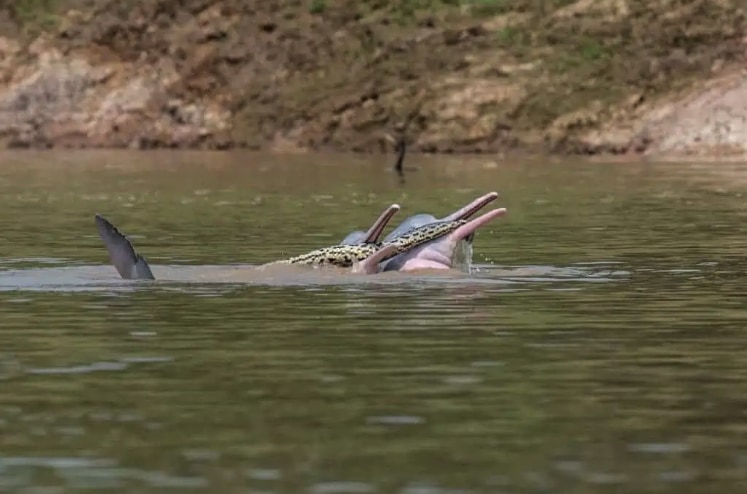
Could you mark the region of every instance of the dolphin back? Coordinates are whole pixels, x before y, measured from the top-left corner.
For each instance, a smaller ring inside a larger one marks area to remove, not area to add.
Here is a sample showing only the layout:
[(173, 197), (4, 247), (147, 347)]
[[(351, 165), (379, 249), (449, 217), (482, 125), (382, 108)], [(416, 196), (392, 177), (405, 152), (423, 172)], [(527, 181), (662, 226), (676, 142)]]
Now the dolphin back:
[(96, 214), (95, 219), (96, 225), (100, 236), (109, 253), (110, 260), (123, 279), (146, 279), (153, 280), (155, 278), (145, 258), (136, 253), (131, 243), (117, 228), (101, 215)]
[(340, 243), (342, 245), (355, 245), (363, 242), (366, 236), (366, 232), (358, 230), (360, 231), (354, 231), (347, 235)]
[(401, 236), (414, 229), (418, 228), (427, 224), (439, 221), (433, 215), (422, 213), (408, 217), (384, 238), (384, 243), (390, 242), (396, 238)]

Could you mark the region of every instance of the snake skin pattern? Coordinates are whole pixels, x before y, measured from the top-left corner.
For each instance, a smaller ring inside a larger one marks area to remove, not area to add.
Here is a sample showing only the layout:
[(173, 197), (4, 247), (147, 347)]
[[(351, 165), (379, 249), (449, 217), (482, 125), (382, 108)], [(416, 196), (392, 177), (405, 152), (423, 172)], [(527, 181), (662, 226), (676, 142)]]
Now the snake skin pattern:
[(322, 265), (330, 265), (340, 267), (351, 267), (356, 263), (364, 260), (384, 246), (395, 245), (397, 250), (381, 261), (386, 260), (450, 233), (468, 222), (464, 220), (457, 220), (455, 221), (444, 221), (427, 224), (409, 231), (402, 235), (390, 241), (383, 244), (366, 243), (353, 245), (337, 245), (321, 248), (286, 260), (276, 261), (276, 263), (289, 264)]

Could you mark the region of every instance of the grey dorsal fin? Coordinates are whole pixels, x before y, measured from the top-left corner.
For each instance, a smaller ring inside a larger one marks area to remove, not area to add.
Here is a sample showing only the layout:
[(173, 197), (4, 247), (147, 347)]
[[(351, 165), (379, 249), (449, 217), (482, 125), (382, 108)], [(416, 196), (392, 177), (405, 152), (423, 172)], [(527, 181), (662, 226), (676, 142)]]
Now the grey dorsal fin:
[(100, 236), (109, 253), (109, 258), (123, 279), (155, 279), (147, 262), (141, 255), (137, 254), (129, 240), (112, 224), (102, 216), (96, 213), (95, 217), (96, 225)]

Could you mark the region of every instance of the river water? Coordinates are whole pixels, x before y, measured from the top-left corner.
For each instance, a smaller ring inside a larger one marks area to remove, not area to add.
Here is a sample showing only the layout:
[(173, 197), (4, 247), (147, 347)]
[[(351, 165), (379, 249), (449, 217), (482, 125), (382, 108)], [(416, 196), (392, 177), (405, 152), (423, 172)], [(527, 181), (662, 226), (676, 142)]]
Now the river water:
[[(60, 492), (437, 493), (741, 492), (747, 483), (747, 260), (747, 166), (736, 163), (681, 163), (495, 162), (483, 157), (407, 157), (412, 170), (401, 185), (382, 157), (185, 153), (25, 152), (0, 157), (0, 492), (47, 494)], [(339, 276), (205, 281), (203, 274), (221, 265), (262, 263), (340, 241), (349, 230), (365, 228), (390, 202), (403, 206), (395, 221), (420, 211), (441, 216), (493, 189), (509, 213), (478, 232), (474, 244), (474, 273), (470, 276)], [(181, 272), (183, 280), (143, 283), (122, 281), (108, 261), (92, 219), (99, 211), (126, 232), (156, 273)]]

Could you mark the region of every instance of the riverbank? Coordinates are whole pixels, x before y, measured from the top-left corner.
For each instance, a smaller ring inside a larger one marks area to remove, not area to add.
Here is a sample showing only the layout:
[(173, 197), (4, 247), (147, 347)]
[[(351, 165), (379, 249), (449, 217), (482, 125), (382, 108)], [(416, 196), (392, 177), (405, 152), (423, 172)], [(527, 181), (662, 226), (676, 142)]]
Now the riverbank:
[(187, 0), (183, 1), (71, 0), (62, 9), (49, 0), (22, 0), (0, 10), (0, 146), (19, 148), (90, 148), (94, 147), (370, 151), (390, 150), (388, 135), (405, 134), (410, 149), (425, 152), (478, 152), (497, 153), (738, 155), (747, 153), (747, 78), (742, 71), (747, 47), (747, 20), (738, 2), (730, 0), (564, 0), (398, 1), (358, 1), (262, 2), (251, 0)]

